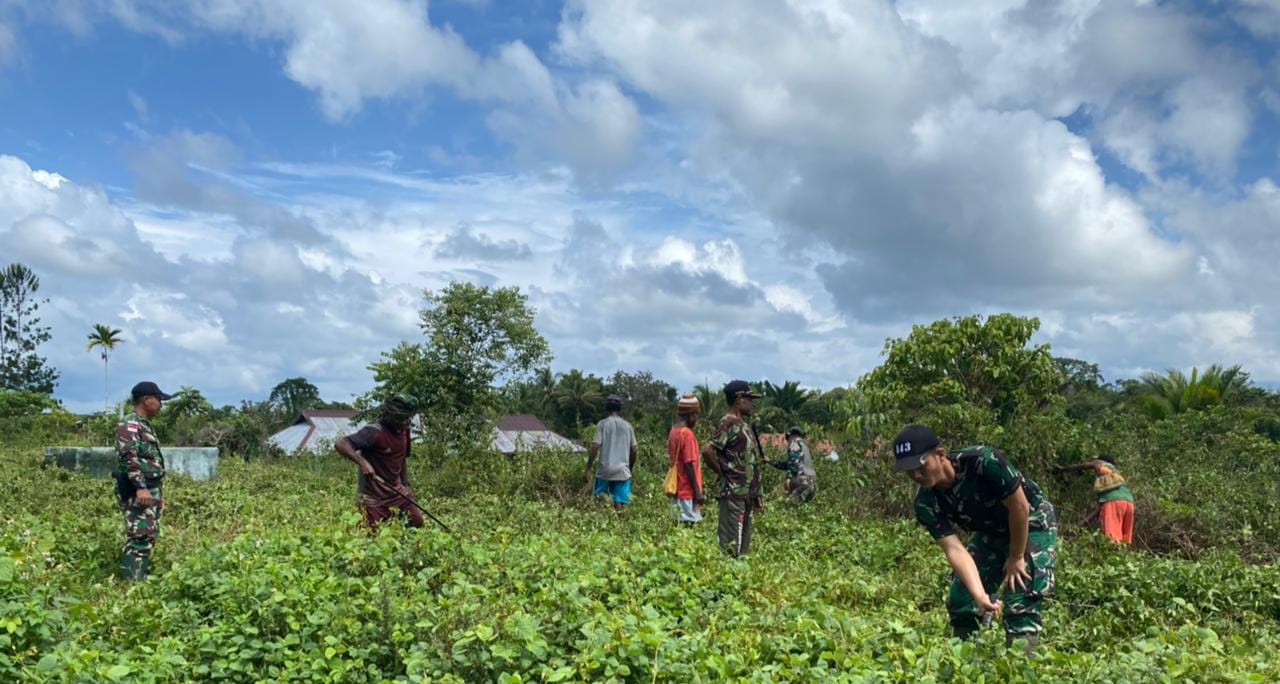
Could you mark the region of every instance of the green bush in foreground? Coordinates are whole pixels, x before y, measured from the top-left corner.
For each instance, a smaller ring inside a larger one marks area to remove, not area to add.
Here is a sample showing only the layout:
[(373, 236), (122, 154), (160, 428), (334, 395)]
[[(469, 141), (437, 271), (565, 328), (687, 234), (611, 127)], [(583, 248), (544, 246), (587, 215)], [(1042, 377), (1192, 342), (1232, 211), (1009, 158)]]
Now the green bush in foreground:
[(407, 681), (869, 681), (1259, 681), (1280, 680), (1280, 570), (1244, 564), (1237, 554), (1207, 553), (1195, 562), (1128, 552), (1091, 535), (1063, 542), (1058, 593), (1046, 613), (1047, 638), (1033, 661), (1005, 647), (998, 629), (969, 644), (946, 638), (945, 560), (913, 522), (850, 518), (845, 512), (867, 507), (851, 499), (883, 494), (836, 482), (848, 468), (822, 463), (819, 477), (832, 484), (811, 507), (795, 509), (775, 501), (759, 520), (755, 553), (744, 561), (729, 560), (715, 549), (713, 522), (688, 531), (672, 528), (657, 468), (642, 468), (635, 486), (637, 505), (620, 518), (581, 497), (579, 460), (552, 452), (510, 461), (492, 456), (412, 466), (421, 499), (457, 533), (390, 527), (373, 539), (358, 532), (351, 469), (331, 458), (248, 465), (224, 458), (220, 480), (197, 484), (174, 476), (153, 579), (133, 588), (112, 580), (122, 529), (107, 481), (34, 468), (40, 454), (33, 449), (0, 451), (0, 465), (14, 477), (0, 492), (0, 682), (295, 681), (362, 682)]

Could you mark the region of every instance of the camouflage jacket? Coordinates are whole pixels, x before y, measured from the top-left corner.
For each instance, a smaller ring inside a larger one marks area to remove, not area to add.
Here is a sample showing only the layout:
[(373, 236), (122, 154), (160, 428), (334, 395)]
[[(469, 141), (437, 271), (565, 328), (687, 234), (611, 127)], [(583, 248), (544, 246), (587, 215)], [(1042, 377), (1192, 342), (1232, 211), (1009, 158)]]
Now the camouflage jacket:
[(165, 464), (158, 440), (151, 425), (136, 413), (130, 413), (119, 423), (116, 432), (116, 446), (118, 461), (116, 472), (125, 475), (139, 488), (147, 486), (148, 479), (153, 482), (162, 478), (165, 473)]
[(955, 480), (950, 488), (920, 488), (915, 498), (914, 508), (918, 522), (926, 528), (935, 540), (957, 533), (953, 526), (969, 531), (1005, 539), (1009, 537), (1008, 512), (1002, 501), (1022, 487), (1030, 507), (1029, 530), (1048, 530), (1056, 527), (1056, 512), (1036, 483), (1023, 477), (1002, 453), (990, 447), (976, 446), (967, 448), (951, 456), (955, 471)]
[(786, 459), (769, 463), (775, 467), (786, 471), (789, 478), (795, 478), (801, 475), (815, 477), (816, 473), (813, 467), (810, 451), (802, 439), (797, 439), (789, 444)]
[(756, 458), (756, 437), (752, 428), (740, 418), (731, 414), (725, 416), (713, 434), (710, 444), (716, 452), (720, 465), (720, 473), (717, 481), (716, 494), (717, 498), (747, 498), (758, 494), (759, 486), (759, 464)]

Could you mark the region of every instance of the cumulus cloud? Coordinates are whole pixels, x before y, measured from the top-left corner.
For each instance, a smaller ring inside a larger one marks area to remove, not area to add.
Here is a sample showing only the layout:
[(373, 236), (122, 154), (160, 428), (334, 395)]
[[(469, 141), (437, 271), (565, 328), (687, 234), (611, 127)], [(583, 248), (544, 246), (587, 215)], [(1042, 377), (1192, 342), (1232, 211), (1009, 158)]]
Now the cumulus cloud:
[(452, 29), (432, 27), (427, 17), (427, 2), (412, 0), (289, 0), (268, 2), (253, 0), (205, 0), (194, 7), (196, 20), (214, 29), (246, 34), (257, 39), (285, 42), (284, 71), (292, 80), (319, 94), (322, 109), (328, 117), (339, 121), (357, 112), (366, 100), (411, 94), (431, 85), (462, 85), (465, 78), (476, 70), (478, 58)]
[[(733, 173), (774, 219), (806, 240), (816, 238), (833, 247), (844, 261), (821, 268), (828, 287), (845, 309), (865, 319), (951, 311), (974, 299), (1008, 305), (1113, 301), (1187, 269), (1186, 251), (1155, 236), (1140, 207), (1122, 192), (1107, 185), (1087, 141), (1034, 111), (1001, 112), (981, 105), (959, 90), (967, 78), (956, 48), (923, 33), (882, 3), (853, 3), (836, 8), (815, 3), (765, 4), (741, 8), (729, 21), (707, 9), (703, 15), (677, 6), (599, 2), (578, 4), (561, 31), (561, 50), (583, 62), (604, 61), (637, 87), (673, 103), (716, 113), (707, 137)], [(620, 32), (622, 26), (642, 26), (644, 31)]]
[(472, 259), (480, 261), (496, 261), (526, 259), (532, 255), (532, 251), (528, 244), (512, 239), (494, 239), (482, 233), (478, 233), (468, 224), (460, 224), (445, 236), (435, 249), (436, 255), (443, 258), (456, 259)]
[(1245, 142), (1252, 117), (1248, 100), (1260, 77), (1259, 69), (1231, 48), (1218, 43), (1223, 30), (1180, 3), (1153, 3), (1130, 0), (1114, 2), (1047, 2), (1040, 0), (993, 0), (954, 4), (943, 0), (906, 0), (898, 5), (903, 16), (923, 32), (957, 46), (965, 72), (975, 83), (972, 94), (981, 105), (1003, 109), (1028, 107), (1047, 117), (1064, 117), (1082, 109), (1097, 119), (1099, 140), (1137, 171), (1153, 179), (1168, 168), (1189, 162), (1208, 176), (1229, 176)]
[(243, 228), (276, 237), (305, 243), (315, 243), (325, 239), (308, 218), (258, 198), (230, 173), (240, 161), (239, 151), (229, 139), (217, 134), (179, 129), (168, 134), (155, 136), (147, 135), (135, 146), (129, 164), (135, 175), (137, 198), (164, 207), (223, 214), (234, 218)]

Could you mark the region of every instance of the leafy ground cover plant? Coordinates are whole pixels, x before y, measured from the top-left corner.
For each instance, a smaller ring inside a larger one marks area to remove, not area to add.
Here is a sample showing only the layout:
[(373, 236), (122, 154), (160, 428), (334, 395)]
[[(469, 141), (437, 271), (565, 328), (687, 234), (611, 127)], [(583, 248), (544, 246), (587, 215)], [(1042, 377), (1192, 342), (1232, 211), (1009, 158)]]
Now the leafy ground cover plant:
[(59, 470), (40, 471), (38, 449), (0, 449), (0, 466), (12, 476), (0, 496), (0, 680), (26, 682), (313, 681), (317, 682), (748, 681), (1026, 681), (1053, 682), (1276, 681), (1280, 676), (1280, 572), (1272, 565), (1246, 563), (1236, 550), (1205, 551), (1194, 560), (1119, 549), (1092, 534), (1077, 535), (1063, 542), (1058, 593), (1046, 614), (1047, 635), (1037, 656), (1029, 661), (993, 630), (966, 644), (946, 638), (946, 562), (912, 521), (869, 511), (868, 501), (906, 499), (906, 483), (878, 481), (871, 467), (852, 460), (818, 466), (823, 489), (814, 505), (794, 509), (775, 501), (758, 522), (757, 543), (747, 560), (729, 559), (716, 550), (712, 526), (675, 529), (660, 490), (661, 462), (638, 469), (634, 507), (619, 517), (581, 495), (581, 461), (553, 451), (508, 458), (475, 453), (413, 463), (412, 477), (424, 503), (456, 532), (391, 526), (372, 538), (358, 531), (352, 470), (335, 458), (249, 463), (224, 458), (219, 480), (203, 484), (174, 476), (153, 578), (136, 587), (112, 580), (122, 532), (108, 483)]

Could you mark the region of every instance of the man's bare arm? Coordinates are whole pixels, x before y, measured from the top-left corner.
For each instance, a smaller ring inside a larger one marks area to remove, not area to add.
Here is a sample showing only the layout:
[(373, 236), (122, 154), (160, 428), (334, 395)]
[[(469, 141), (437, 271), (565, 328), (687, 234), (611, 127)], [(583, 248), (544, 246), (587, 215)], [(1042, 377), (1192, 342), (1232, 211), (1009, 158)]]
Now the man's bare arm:
[(359, 468), (361, 473), (367, 476), (373, 476), (375, 471), (369, 462), (364, 458), (347, 437), (341, 437), (335, 444), (335, 449), (339, 454), (355, 463)]

